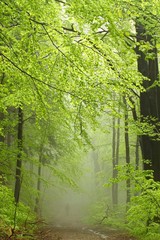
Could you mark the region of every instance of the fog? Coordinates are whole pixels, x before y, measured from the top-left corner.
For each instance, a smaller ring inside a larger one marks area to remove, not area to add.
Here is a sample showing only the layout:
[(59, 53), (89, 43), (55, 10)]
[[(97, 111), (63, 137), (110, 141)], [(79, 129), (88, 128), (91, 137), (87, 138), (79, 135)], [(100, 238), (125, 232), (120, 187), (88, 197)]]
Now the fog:
[[(76, 188), (69, 187), (62, 183), (54, 186), (50, 186), (50, 187), (46, 189), (42, 200), (42, 214), (48, 223), (53, 224), (59, 226), (79, 226), (83, 225), (87, 223), (90, 210), (90, 208), (95, 201), (95, 180), (93, 163), (90, 161), (86, 162), (85, 160), (84, 172), (80, 178), (77, 182), (78, 187)], [(54, 177), (53, 180), (54, 182)]]
[(50, 205), (50, 213), (48, 210), (48, 219), (50, 223), (53, 223), (57, 225), (73, 226), (80, 225), (85, 221), (85, 217), (87, 216), (88, 205), (90, 204), (90, 199), (85, 194), (81, 193), (77, 193), (72, 191), (73, 190), (68, 190), (67, 192), (62, 194), (51, 202), (51, 200), (48, 205), (49, 207)]
[[(112, 176), (113, 167), (112, 164), (112, 158), (111, 139), (109, 136), (107, 139), (104, 132), (104, 142), (97, 137), (95, 141), (96, 147), (94, 150), (92, 149), (82, 157), (80, 166), (81, 170), (77, 168), (77, 176), (80, 170), (82, 174), (80, 178), (74, 178), (78, 186), (79, 187), (75, 188), (71, 187), (64, 182), (57, 181), (53, 174), (49, 173), (46, 169), (44, 175), (51, 176), (50, 182), (52, 182), (52, 185), (44, 189), (43, 191), (41, 203), (42, 209), (42, 217), (49, 223), (58, 226), (81, 226), (94, 223), (94, 218), (96, 222), (102, 220), (108, 207), (109, 207), (110, 211), (113, 208), (112, 203), (112, 186), (108, 187), (106, 185), (109, 181)], [(125, 185), (124, 183), (120, 183), (118, 192), (119, 196), (119, 204), (124, 204), (126, 200), (126, 192), (124, 187)], [(122, 164), (124, 160), (120, 154)], [(47, 179), (46, 176), (43, 178)]]

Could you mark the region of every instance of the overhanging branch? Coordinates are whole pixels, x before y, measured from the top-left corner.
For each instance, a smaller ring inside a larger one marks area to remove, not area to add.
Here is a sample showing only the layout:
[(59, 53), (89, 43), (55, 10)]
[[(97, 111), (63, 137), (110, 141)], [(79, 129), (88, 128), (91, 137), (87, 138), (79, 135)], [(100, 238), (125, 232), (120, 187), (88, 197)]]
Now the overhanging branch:
[(29, 73), (23, 69), (21, 68), (10, 59), (5, 55), (1, 52), (0, 53), (1, 57), (2, 56), (11, 64), (22, 73), (27, 76), (33, 80), (34, 80), (43, 84), (49, 87), (50, 88), (57, 90), (57, 91), (65, 93), (70, 95), (81, 100), (85, 100), (84, 99), (78, 96), (73, 93), (63, 90), (52, 85), (43, 81), (43, 80), (37, 78), (33, 76)]

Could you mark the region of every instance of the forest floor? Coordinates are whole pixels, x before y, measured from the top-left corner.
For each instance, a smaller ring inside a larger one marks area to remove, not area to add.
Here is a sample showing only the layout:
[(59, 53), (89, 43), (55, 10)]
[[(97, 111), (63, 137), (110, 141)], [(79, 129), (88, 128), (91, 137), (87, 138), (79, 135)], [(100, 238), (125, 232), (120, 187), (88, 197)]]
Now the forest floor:
[(137, 240), (133, 237), (128, 235), (128, 234), (118, 230), (105, 227), (106, 228), (99, 226), (101, 227), (91, 227), (93, 228), (87, 227), (78, 228), (64, 227), (46, 227), (38, 231), (37, 236), (36, 240), (104, 240)]

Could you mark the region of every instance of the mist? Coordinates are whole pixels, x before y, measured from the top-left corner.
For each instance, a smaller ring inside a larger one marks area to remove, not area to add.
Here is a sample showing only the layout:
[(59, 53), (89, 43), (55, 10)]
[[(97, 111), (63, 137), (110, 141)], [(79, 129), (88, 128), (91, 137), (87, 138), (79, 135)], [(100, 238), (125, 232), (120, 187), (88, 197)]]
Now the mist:
[[(108, 214), (113, 216), (113, 211), (114, 207), (112, 201), (112, 184), (107, 185), (112, 177), (113, 170), (112, 161), (112, 142), (111, 133), (108, 133), (108, 137), (106, 139), (106, 133), (99, 129), (94, 133), (92, 142), (95, 148), (91, 147), (88, 151), (80, 153), (81, 157), (79, 164), (76, 169), (77, 172), (75, 174), (74, 179), (77, 185), (78, 186), (71, 186), (64, 181), (59, 181), (54, 175), (49, 172), (49, 169), (45, 169), (43, 175), (46, 180), (50, 174), (50, 185), (42, 188), (42, 197), (41, 202), (42, 216), (46, 222), (55, 226), (60, 226), (75, 227), (98, 224), (102, 220), (106, 213), (106, 209), (109, 209), (110, 213)], [(124, 205), (126, 198), (125, 182), (123, 182), (119, 184), (118, 192), (119, 196), (119, 206)], [(122, 164), (125, 159), (120, 151), (120, 156)], [(123, 138), (120, 143), (123, 144)], [(71, 179), (74, 176), (70, 175)]]
[[(83, 167), (83, 172), (81, 177), (76, 180), (77, 187), (70, 187), (62, 183), (55, 186), (56, 187), (51, 186), (45, 190), (45, 193), (42, 202), (42, 215), (46, 220), (50, 224), (57, 226), (61, 226), (76, 227), (81, 226), (87, 223), (90, 210), (91, 206), (95, 201), (95, 182), (94, 169), (93, 162), (89, 160), (85, 159)], [(53, 179), (54, 182), (54, 176)]]

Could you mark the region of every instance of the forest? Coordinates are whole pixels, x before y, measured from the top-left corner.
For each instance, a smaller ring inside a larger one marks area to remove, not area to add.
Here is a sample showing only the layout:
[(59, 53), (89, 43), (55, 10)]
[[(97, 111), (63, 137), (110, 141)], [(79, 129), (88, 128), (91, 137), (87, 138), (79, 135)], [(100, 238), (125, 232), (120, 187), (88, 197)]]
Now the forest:
[[(95, 238), (88, 235), (74, 239), (107, 239), (110, 233), (113, 240), (129, 239), (144, 240), (160, 240), (160, 78), (159, 74), (160, 60), (160, 0), (154, 0), (48, 0), (0, 0), (0, 59), (1, 63), (0, 74), (0, 239), (28, 239), (52, 239), (56, 240), (73, 238), (55, 235), (52, 228), (81, 229), (95, 229), (106, 234)], [(95, 230), (90, 230), (90, 234), (94, 234)], [(112, 234), (113, 228), (116, 233)]]

